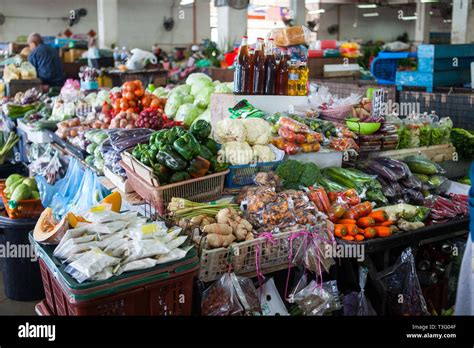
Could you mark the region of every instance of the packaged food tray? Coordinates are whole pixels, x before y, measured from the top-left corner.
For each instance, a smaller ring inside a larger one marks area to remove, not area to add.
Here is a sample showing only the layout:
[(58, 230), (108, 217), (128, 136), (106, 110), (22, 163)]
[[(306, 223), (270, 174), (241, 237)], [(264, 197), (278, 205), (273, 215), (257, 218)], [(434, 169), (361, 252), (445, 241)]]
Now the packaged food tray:
[(51, 315), (66, 315), (70, 316), (89, 315), (191, 315), (192, 303), (193, 282), (198, 272), (199, 264), (196, 249), (191, 249), (183, 260), (166, 263), (150, 268), (126, 273), (105, 280), (79, 283), (64, 271), (66, 265), (62, 263), (53, 256), (55, 246), (47, 245), (41, 245), (35, 241), (31, 231), (29, 237), (37, 252), (46, 297), (44, 301), (43, 312), (46, 307)]

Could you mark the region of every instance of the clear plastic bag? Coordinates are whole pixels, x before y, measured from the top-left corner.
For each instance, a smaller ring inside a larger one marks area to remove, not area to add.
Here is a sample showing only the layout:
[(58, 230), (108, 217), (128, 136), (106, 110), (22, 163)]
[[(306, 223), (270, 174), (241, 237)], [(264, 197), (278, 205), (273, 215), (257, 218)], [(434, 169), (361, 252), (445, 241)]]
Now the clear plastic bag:
[(204, 291), (202, 302), (202, 314), (208, 316), (220, 316), (237, 315), (252, 314), (261, 311), (259, 297), (251, 279), (237, 276), (233, 273), (225, 273), (222, 277)]
[(329, 307), (330, 302), (333, 300), (332, 294), (327, 291), (322, 285), (319, 285), (313, 280), (302, 290), (295, 294), (294, 298), (294, 302), (297, 303), (305, 315), (318, 316), (324, 315)]
[(273, 38), (276, 45), (285, 47), (290, 46), (303, 44), (304, 45), (308, 43), (311, 36), (311, 31), (307, 28), (303, 26), (292, 26), (294, 27), (280, 28), (271, 30), (267, 37)]
[(394, 265), (377, 274), (377, 279), (381, 280), (385, 286), (388, 303), (390, 311), (393, 315), (429, 315), (424, 297), (418, 280), (413, 253), (411, 248), (406, 248), (401, 254)]
[(357, 315), (362, 316), (373, 316), (377, 315), (370, 302), (365, 295), (365, 287), (367, 280), (368, 269), (364, 267), (359, 267), (359, 283), (360, 291), (358, 294), (358, 306)]

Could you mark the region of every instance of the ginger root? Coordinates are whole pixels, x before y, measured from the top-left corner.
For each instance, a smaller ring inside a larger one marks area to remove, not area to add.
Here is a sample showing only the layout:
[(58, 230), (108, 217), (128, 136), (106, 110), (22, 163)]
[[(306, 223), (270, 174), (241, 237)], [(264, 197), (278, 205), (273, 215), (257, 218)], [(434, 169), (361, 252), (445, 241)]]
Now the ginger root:
[(233, 231), (232, 227), (231, 226), (227, 224), (218, 223), (214, 223), (203, 227), (203, 231), (204, 233), (213, 234), (228, 235), (232, 235)]
[(242, 241), (246, 239), (247, 234), (253, 230), (252, 225), (246, 220), (239, 216), (238, 212), (231, 208), (227, 208), (220, 210), (216, 216), (216, 219), (219, 224), (225, 224), (230, 225), (232, 229), (237, 241)]
[(209, 247), (213, 248), (226, 247), (230, 245), (235, 239), (235, 236), (231, 234), (227, 235), (224, 235), (213, 233), (207, 235), (207, 240)]

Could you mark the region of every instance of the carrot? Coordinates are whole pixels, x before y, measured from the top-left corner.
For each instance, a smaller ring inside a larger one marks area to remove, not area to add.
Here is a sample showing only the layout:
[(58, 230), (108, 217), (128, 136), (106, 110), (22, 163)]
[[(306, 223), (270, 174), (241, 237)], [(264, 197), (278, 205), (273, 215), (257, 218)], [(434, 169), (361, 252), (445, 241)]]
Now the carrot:
[(376, 226), (390, 226), (395, 224), (395, 222), (391, 220), (389, 220), (379, 223), (377, 223)]
[(378, 223), (387, 221), (388, 219), (389, 218), (387, 213), (383, 210), (379, 210), (369, 214), (368, 216), (374, 219)]
[(354, 241), (355, 238), (354, 237), (350, 235), (347, 235), (343, 237), (341, 238), (348, 241)]
[(349, 235), (354, 236), (356, 236), (359, 232), (359, 231), (358, 227), (354, 224), (347, 224), (345, 225), (347, 229)]
[(356, 205), (352, 207), (344, 213), (343, 218), (346, 219), (346, 218), (351, 219), (358, 219), (358, 218), (366, 216), (372, 212), (372, 204), (367, 201)]
[(338, 221), (338, 224), (352, 225), (356, 225), (356, 220), (350, 219), (342, 219)]
[(341, 224), (337, 224), (335, 225), (334, 234), (336, 236), (342, 238), (347, 235), (348, 231), (346, 226)]
[(377, 226), (373, 227), (377, 232), (378, 237), (387, 237), (391, 235), (392, 234), (392, 230), (390, 227), (382, 226)]
[(361, 241), (365, 239), (364, 235), (360, 234), (359, 234), (355, 236), (355, 240), (357, 241)]
[(367, 228), (365, 227), (370, 227), (375, 225), (375, 220), (371, 217), (367, 216), (365, 217), (359, 218), (357, 221), (357, 225), (360, 227)]
[(377, 236), (377, 230), (375, 228), (371, 227), (367, 227), (364, 231), (364, 237), (368, 239), (371, 239)]

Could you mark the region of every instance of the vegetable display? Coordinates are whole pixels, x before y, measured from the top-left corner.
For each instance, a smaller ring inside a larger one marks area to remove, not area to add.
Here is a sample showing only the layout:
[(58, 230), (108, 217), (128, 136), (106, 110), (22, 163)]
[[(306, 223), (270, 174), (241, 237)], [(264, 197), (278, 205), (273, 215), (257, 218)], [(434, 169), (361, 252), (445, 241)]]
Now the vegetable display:
[(8, 138), (4, 139), (4, 133), (0, 131), (0, 165), (3, 165), (7, 160), (11, 158), (12, 154), (13, 147), (17, 144), (20, 139), (19, 137), (16, 133), (12, 132), (9, 133)]

